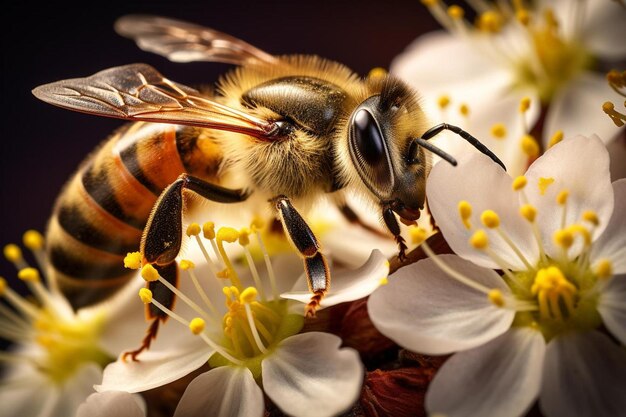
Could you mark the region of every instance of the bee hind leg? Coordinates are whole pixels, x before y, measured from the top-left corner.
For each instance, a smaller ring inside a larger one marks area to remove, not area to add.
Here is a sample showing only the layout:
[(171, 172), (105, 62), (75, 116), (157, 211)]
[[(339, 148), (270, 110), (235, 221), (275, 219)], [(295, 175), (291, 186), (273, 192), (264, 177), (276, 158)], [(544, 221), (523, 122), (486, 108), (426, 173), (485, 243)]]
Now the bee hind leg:
[(316, 311), (319, 307), (322, 299), (330, 288), (330, 272), (328, 265), (324, 256), (321, 252), (321, 247), (317, 239), (308, 225), (302, 217), (293, 206), (290, 200), (284, 196), (278, 196), (272, 200), (278, 213), (279, 218), (289, 239), (300, 255), (303, 259), (309, 289), (312, 294), (310, 301), (305, 308), (305, 317), (315, 317)]

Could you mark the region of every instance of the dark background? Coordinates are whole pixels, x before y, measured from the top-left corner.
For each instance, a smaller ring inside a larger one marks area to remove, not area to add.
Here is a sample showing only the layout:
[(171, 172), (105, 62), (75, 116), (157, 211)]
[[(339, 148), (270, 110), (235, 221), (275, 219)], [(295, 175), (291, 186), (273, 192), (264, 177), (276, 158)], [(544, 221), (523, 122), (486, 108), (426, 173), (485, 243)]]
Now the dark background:
[[(2, 9), (2, 136), (0, 142), (0, 222), (0, 245), (20, 241), (23, 231), (33, 227), (43, 232), (56, 195), (82, 159), (122, 121), (70, 112), (38, 101), (29, 91), (36, 86), (61, 79), (87, 76), (106, 68), (136, 62), (144, 62), (152, 65), (169, 78), (188, 85), (212, 83), (232, 66), (215, 63), (174, 64), (159, 56), (142, 51), (131, 41), (116, 34), (112, 29), (115, 19), (127, 13), (150, 13), (186, 20), (214, 28), (241, 38), (273, 54), (305, 53), (319, 55), (342, 62), (363, 75), (376, 66), (385, 67), (418, 35), (437, 28), (437, 24), (419, 0), (369, 1), (250, 1), (227, 0), (219, 1), (84, 2), (81, 8), (49, 1), (45, 7), (18, 1)], [(12, 265), (3, 258), (0, 262), (0, 274), (11, 281), (16, 277)]]

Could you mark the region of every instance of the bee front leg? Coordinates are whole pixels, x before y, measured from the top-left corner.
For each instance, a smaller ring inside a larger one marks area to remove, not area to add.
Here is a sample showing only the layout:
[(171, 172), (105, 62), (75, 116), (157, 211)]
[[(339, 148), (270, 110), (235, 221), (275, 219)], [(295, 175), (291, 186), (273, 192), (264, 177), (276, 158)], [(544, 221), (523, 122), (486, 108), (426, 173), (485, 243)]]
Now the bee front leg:
[[(152, 264), (162, 278), (174, 286), (178, 286), (178, 271), (175, 259), (181, 248), (183, 229), (182, 222), (184, 210), (185, 191), (191, 191), (209, 200), (224, 203), (234, 203), (243, 201), (249, 196), (241, 190), (235, 190), (224, 188), (187, 174), (182, 174), (160, 194), (144, 229), (140, 249), (142, 256), (142, 266)], [(160, 322), (164, 322), (170, 317), (153, 304), (147, 304), (146, 313), (147, 319), (152, 321), (147, 330), (146, 335), (138, 349), (124, 353), (123, 359), (130, 355), (134, 361), (142, 351), (149, 349), (151, 343), (156, 337)], [(147, 284), (153, 295), (154, 299), (164, 306), (171, 310), (174, 306), (175, 296), (164, 284), (158, 281), (152, 281)]]
[(397, 244), (399, 249), (398, 258), (401, 262), (406, 260), (406, 254), (407, 246), (404, 239), (401, 235), (401, 231), (400, 226), (391, 207), (388, 205), (383, 205), (382, 210), (382, 215), (386, 226), (393, 235)]
[(313, 295), (305, 310), (305, 317), (314, 317), (322, 299), (330, 287), (330, 272), (324, 256), (321, 252), (321, 247), (317, 239), (308, 225), (302, 217), (293, 206), (290, 200), (285, 196), (279, 196), (271, 200), (274, 204), (279, 216), (281, 222), (292, 245), (297, 249), (303, 260), (308, 283), (309, 289)]

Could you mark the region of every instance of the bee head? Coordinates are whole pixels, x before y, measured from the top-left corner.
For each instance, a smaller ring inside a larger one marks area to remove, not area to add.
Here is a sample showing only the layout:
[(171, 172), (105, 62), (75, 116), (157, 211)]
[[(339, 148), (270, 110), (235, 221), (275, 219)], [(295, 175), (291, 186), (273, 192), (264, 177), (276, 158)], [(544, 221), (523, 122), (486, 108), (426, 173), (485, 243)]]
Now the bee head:
[(380, 80), (379, 93), (372, 95), (361, 102), (351, 115), (348, 130), (349, 152), (352, 163), (365, 186), (383, 206), (389, 208), (398, 214), (403, 220), (414, 221), (419, 217), (419, 210), (423, 208), (425, 197), (425, 181), (430, 169), (430, 154), (426, 153), (413, 139), (422, 133), (427, 122), (424, 114), (417, 102), (416, 93), (403, 83), (390, 75)]

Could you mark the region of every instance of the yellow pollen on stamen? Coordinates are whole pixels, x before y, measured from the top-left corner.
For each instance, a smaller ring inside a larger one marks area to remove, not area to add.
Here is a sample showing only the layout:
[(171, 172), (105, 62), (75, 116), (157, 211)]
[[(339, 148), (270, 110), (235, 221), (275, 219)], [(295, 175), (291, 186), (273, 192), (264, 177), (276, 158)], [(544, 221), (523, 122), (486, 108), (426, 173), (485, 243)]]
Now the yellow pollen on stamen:
[(23, 269), (18, 272), (18, 278), (23, 281), (34, 282), (39, 282), (40, 280), (40, 276), (39, 271), (35, 268), (28, 267)]
[(538, 270), (531, 288), (531, 293), (538, 297), (539, 309), (542, 318), (561, 320), (563, 319), (563, 309), (570, 317), (575, 307), (575, 298), (578, 292), (577, 288), (569, 281), (558, 267), (552, 266)]
[(531, 17), (530, 13), (525, 9), (521, 8), (516, 11), (516, 18), (522, 25), (527, 26), (529, 25)]
[(141, 268), (141, 275), (144, 280), (148, 282), (150, 282), (157, 281), (159, 277), (159, 273), (151, 264), (147, 264)]
[(550, 148), (560, 142), (561, 142), (564, 136), (564, 134), (562, 130), (557, 130), (551, 138), (548, 145), (548, 148)]
[(210, 240), (215, 238), (216, 237), (215, 230), (215, 226), (213, 222), (208, 221), (203, 224), (202, 229), (204, 238), (208, 239)]
[(485, 210), (481, 215), (481, 221), (485, 227), (490, 228), (495, 228), (499, 227), (500, 223), (500, 220), (498, 215), (495, 211), (491, 210)]
[(592, 237), (590, 231), (585, 227), (582, 225), (576, 224), (568, 227), (568, 230), (573, 234), (578, 234), (582, 236), (585, 244), (586, 246), (590, 246), (592, 242)]
[(387, 70), (381, 67), (373, 67), (369, 72), (367, 77), (371, 79), (384, 78), (388, 74)]
[(239, 298), (242, 303), (251, 303), (256, 300), (258, 293), (257, 289), (254, 287), (248, 287), (242, 291), (240, 296)]
[(124, 267), (130, 269), (138, 269), (141, 267), (142, 257), (141, 253), (139, 252), (128, 252), (124, 259)]
[(141, 300), (144, 304), (148, 304), (152, 302), (152, 291), (147, 288), (141, 288), (138, 293), (139, 296)]
[(464, 225), (468, 230), (471, 228), (471, 223), (470, 225), (469, 218), (471, 217), (472, 211), (472, 207), (470, 203), (464, 200), (458, 203), (458, 208), (459, 214), (462, 220)]
[(440, 109), (442, 109), (442, 110), (448, 107), (450, 103), (450, 99), (448, 95), (443, 95), (439, 97), (437, 103)]
[(564, 249), (569, 249), (572, 245), (574, 241), (574, 237), (571, 231), (566, 229), (562, 229), (556, 231), (553, 236), (553, 239), (556, 244)]
[(202, 318), (196, 317), (191, 320), (189, 324), (189, 328), (191, 332), (195, 335), (198, 335), (203, 332), (203, 331), (205, 327), (205, 322)]
[(192, 223), (187, 227), (186, 232), (186, 234), (188, 237), (195, 236), (199, 235), (201, 231), (200, 225), (197, 223)]
[(464, 103), (459, 106), (459, 111), (461, 115), (465, 117), (469, 116), (470, 110), (468, 105)]
[(423, 228), (417, 227), (411, 227), (409, 230), (410, 236), (413, 244), (418, 245), (419, 245), (425, 241), (427, 237), (427, 232)]
[(472, 247), (482, 250), (487, 248), (489, 243), (487, 235), (484, 230), (481, 229), (474, 233), (470, 238), (469, 242)]
[(23, 259), (21, 250), (18, 245), (12, 244), (7, 244), (4, 248), (3, 252), (6, 259), (9, 261), (14, 263), (19, 261)]
[(464, 16), (464, 9), (457, 5), (452, 5), (448, 7), (447, 12), (448, 16), (455, 20), (459, 20), (463, 18)]
[(559, 205), (565, 205), (567, 202), (569, 195), (569, 191), (565, 189), (563, 190), (561, 190), (557, 196), (556, 201)]
[(34, 251), (44, 248), (44, 238), (42, 234), (35, 230), (29, 230), (24, 233), (23, 238), (23, 242), (26, 247), (31, 250)]
[(507, 133), (506, 126), (502, 123), (497, 123), (492, 126), (490, 131), (492, 135), (493, 136), (497, 139), (503, 139), (505, 138)]
[(524, 113), (528, 111), (531, 103), (531, 99), (529, 97), (525, 97), (520, 100), (519, 108), (519, 112), (522, 113)]
[(246, 246), (250, 244), (250, 240), (249, 237), (250, 231), (249, 229), (244, 227), (245, 228), (240, 229), (239, 234), (239, 244), (242, 246)]
[(379, 284), (381, 286), (387, 285), (389, 282), (387, 277), (384, 277), (380, 279)]
[(184, 259), (180, 261), (179, 265), (182, 270), (188, 270), (193, 269), (195, 268), (195, 264), (190, 260), (189, 260)]
[(492, 303), (498, 307), (503, 307), (505, 304), (505, 300), (501, 290), (497, 289), (491, 289), (488, 294), (488, 298)]
[(529, 157), (533, 158), (538, 156), (540, 152), (539, 144), (533, 136), (528, 134), (523, 136), (520, 142), (520, 146), (523, 152)]
[(229, 243), (233, 243), (237, 241), (239, 237), (239, 233), (236, 229), (229, 227), (222, 227), (218, 230), (217, 235), (217, 240), (220, 241), (224, 241)]
[(259, 216), (255, 216), (252, 221), (250, 225), (251, 230), (254, 231), (260, 230), (264, 227), (265, 223), (265, 221)]
[(524, 188), (527, 184), (527, 180), (525, 176), (519, 176), (514, 179), (514, 180), (512, 184), (512, 187), (514, 191), (518, 191)]
[(555, 181), (554, 178), (548, 177), (549, 178), (541, 177), (540, 177), (538, 181), (538, 186), (541, 195), (545, 195), (546, 192), (549, 186)]
[(598, 217), (596, 213), (591, 210), (589, 210), (584, 212), (582, 216), (583, 220), (584, 220), (594, 225), (594, 226), (598, 226), (600, 222)]
[(477, 21), (477, 26), (479, 30), (490, 33), (497, 33), (501, 30), (502, 24), (502, 19), (500, 15), (496, 11), (492, 10), (488, 10), (480, 15)]
[(525, 219), (531, 223), (535, 221), (537, 210), (533, 205), (529, 204), (526, 204), (520, 207), (520, 213)]
[(607, 259), (601, 259), (597, 264), (596, 269), (595, 267), (595, 272), (599, 279), (605, 279), (603, 280), (610, 278), (613, 274), (613, 269), (611, 261)]

